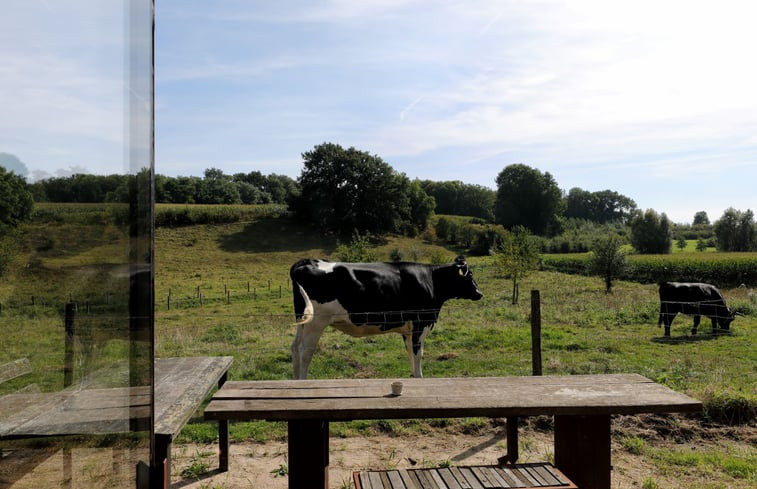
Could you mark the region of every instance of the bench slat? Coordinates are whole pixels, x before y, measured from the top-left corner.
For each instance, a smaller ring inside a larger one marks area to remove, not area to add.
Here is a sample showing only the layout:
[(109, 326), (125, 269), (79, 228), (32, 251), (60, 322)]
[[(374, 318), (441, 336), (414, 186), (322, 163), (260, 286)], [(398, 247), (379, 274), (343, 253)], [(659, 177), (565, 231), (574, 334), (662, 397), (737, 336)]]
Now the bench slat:
[(402, 480), (400, 476), (398, 471), (394, 470), (388, 472), (387, 475), (391, 483), (392, 489), (406, 489), (405, 485)]
[(461, 489), (460, 485), (457, 481), (449, 468), (439, 468), (439, 473), (443, 479), (449, 489)]

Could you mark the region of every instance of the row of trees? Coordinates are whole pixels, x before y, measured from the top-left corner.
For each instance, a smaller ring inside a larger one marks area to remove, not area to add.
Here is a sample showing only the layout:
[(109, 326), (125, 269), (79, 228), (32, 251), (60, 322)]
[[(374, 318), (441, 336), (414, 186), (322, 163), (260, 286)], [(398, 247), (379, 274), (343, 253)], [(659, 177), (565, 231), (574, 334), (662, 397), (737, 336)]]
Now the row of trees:
[[(347, 149), (332, 143), (323, 143), (302, 154), (303, 168), (297, 181), (283, 175), (264, 175), (257, 171), (228, 175), (216, 168), (206, 170), (203, 177), (171, 177), (155, 175), (156, 202), (212, 204), (248, 204), (271, 203), (287, 204), (295, 217), (325, 232), (347, 236), (354, 232), (378, 234), (395, 233), (414, 235), (426, 229), (432, 213), (473, 216), (477, 225), (492, 224), (511, 230), (520, 225), (530, 233), (552, 241), (548, 251), (585, 251), (589, 243), (578, 242), (575, 236), (579, 229), (574, 223), (591, 223), (598, 226), (621, 226), (617, 233), (642, 253), (670, 253), (673, 239), (683, 240), (683, 233), (663, 214), (657, 214), (654, 210), (640, 211), (632, 199), (611, 190), (590, 192), (577, 187), (563, 193), (551, 174), (522, 164), (508, 165), (498, 174), (496, 191), (480, 186), (454, 181), (441, 182), (413, 180), (395, 170), (378, 156), (351, 147)], [(75, 174), (70, 176), (48, 178), (27, 186), (36, 201), (71, 202), (127, 202), (130, 178), (125, 175), (106, 175)], [(685, 239), (709, 239), (714, 236), (718, 247), (725, 251), (751, 250), (757, 248), (753, 213), (729, 209), (715, 225), (710, 225), (706, 212), (697, 213)], [(488, 243), (490, 236), (483, 240), (468, 229), (455, 233), (441, 222), (439, 231), (452, 241)]]
[[(169, 177), (159, 174), (155, 176), (156, 201), (162, 203), (233, 204), (255, 204), (274, 203), (285, 204), (299, 193), (299, 185), (292, 178), (282, 175), (271, 174), (266, 176), (257, 171), (227, 175), (221, 170), (212, 168), (205, 170), (204, 177), (188, 176)], [(85, 203), (124, 202), (128, 193), (130, 179), (128, 175), (107, 175), (75, 174), (70, 176), (48, 178), (31, 184), (27, 187), (37, 202), (66, 202)]]

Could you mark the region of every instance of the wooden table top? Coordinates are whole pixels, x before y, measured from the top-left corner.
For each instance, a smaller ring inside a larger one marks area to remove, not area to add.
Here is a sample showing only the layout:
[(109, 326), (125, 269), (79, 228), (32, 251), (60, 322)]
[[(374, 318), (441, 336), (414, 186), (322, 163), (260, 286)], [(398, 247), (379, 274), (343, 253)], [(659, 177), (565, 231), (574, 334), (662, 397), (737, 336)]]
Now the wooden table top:
[[(129, 432), (136, 422), (148, 422), (150, 414), (150, 386), (145, 386), (97, 389), (69, 389), (57, 392), (28, 394), (11, 394), (0, 397), (0, 438), (117, 433)], [(232, 363), (232, 357), (177, 357), (156, 359), (155, 370), (155, 432), (161, 434), (175, 434), (186, 422), (200, 405)]]
[[(270, 420), (324, 419), (329, 420), (455, 417), (492, 417), (546, 415), (585, 415), (684, 412), (701, 410), (701, 402), (636, 374), (609, 374), (602, 375), (494, 377), (470, 378), (374, 379), (295, 380), (285, 381), (228, 381), (214, 396), (205, 410), (205, 419)], [(391, 395), (391, 384), (395, 380), (404, 383), (400, 396)]]

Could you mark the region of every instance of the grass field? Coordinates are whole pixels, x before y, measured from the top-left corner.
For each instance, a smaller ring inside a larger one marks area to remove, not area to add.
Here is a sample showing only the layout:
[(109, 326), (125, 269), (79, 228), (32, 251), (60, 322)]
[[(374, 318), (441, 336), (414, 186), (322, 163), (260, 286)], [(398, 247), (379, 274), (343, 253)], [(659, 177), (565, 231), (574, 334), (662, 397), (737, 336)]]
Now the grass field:
[[(681, 315), (673, 324), (672, 339), (664, 338), (657, 326), (659, 303), (656, 286), (618, 281), (614, 294), (606, 295), (600, 278), (535, 271), (520, 284), (521, 302), (511, 305), (511, 282), (496, 271), (488, 257), (469, 257), (476, 279), (485, 295), (481, 302), (450, 301), (443, 308), (440, 321), (426, 343), (424, 376), (454, 376), (531, 375), (529, 290), (539, 290), (542, 299), (543, 363), (544, 374), (636, 372), (704, 401), (707, 411), (693, 421), (695, 426), (727, 426), (735, 433), (754, 433), (757, 377), (757, 316), (740, 317), (733, 323), (731, 335), (710, 336), (708, 320), (704, 322), (697, 337), (689, 336), (692, 318)], [(158, 230), (156, 244), (157, 352), (164, 355), (232, 354), (235, 358), (231, 379), (286, 379), (292, 377), (289, 348), (294, 334), (288, 267), (301, 257), (329, 257), (337, 243), (319, 239), (288, 221), (272, 220), (261, 222)], [(642, 457), (668, 474), (694, 474), (714, 481), (703, 487), (747, 487), (757, 480), (757, 451), (740, 441), (692, 452), (692, 446), (662, 447), (633, 432), (621, 436), (626, 451)], [(311, 378), (348, 377), (401, 377), (409, 375), (409, 363), (399, 336), (393, 334), (358, 340), (333, 330), (325, 331), (310, 368)], [(443, 421), (400, 421), (332, 423), (334, 436), (389, 434), (404, 436), (436, 430), (466, 433), (487, 429), (489, 421), (473, 419)], [(387, 259), (394, 248), (425, 261), (441, 253), (453, 260), (455, 251), (404, 238), (390, 238), (377, 249), (380, 259)], [(282, 439), (285, 435), (285, 426), (262, 422), (233, 424), (233, 441)], [(756, 299), (751, 288), (724, 290), (729, 306), (754, 311)], [(196, 422), (184, 431), (186, 441), (207, 442), (215, 439), (214, 426)], [(201, 306), (197, 297), (198, 287), (204, 298)]]
[[(543, 366), (545, 374), (636, 372), (704, 401), (706, 412), (685, 422), (705, 431), (716, 443), (700, 449), (690, 440), (677, 448), (662, 448), (636, 432), (623, 438), (623, 449), (669, 471), (699, 474), (714, 482), (706, 487), (752, 487), (757, 481), (757, 454), (755, 432), (757, 401), (757, 283), (723, 291), (730, 307), (749, 312), (735, 321), (730, 334), (713, 336), (705, 319), (697, 337), (689, 336), (691, 317), (679, 316), (673, 324), (672, 338), (664, 338), (656, 325), (659, 308), (656, 285), (619, 281), (607, 296), (601, 278), (536, 271), (522, 281), (520, 305), (510, 305), (511, 281), (501, 276), (488, 257), (468, 257), (484, 297), (480, 302), (450, 301), (443, 308), (440, 321), (427, 341), (423, 369), (427, 377), (514, 375), (531, 375), (529, 290), (539, 290), (542, 301)], [(156, 355), (234, 355), (230, 379), (286, 379), (292, 376), (289, 348), (294, 335), (289, 266), (301, 257), (330, 257), (338, 243), (333, 239), (321, 238), (284, 218), (266, 218), (255, 221), (159, 228), (156, 232)], [(47, 222), (30, 225), (23, 236), (27, 243), (0, 284), (0, 303), (6, 304), (0, 316), (8, 346), (0, 354), (0, 362), (28, 353), (43, 389), (55, 389), (61, 363), (60, 314), (54, 304), (70, 295), (80, 301), (88, 293), (94, 302), (107, 292), (107, 282), (117, 264), (101, 258), (126, 237), (114, 225), (83, 222), (79, 231), (91, 235), (89, 248), (75, 248)], [(327, 329), (311, 364), (311, 378), (409, 376), (409, 363), (400, 337), (392, 334), (359, 340)], [(488, 420), (402, 421), (334, 423), (331, 430), (335, 436), (424, 433), (436, 430), (464, 432), (487, 429)], [(453, 260), (457, 251), (407, 238), (389, 238), (376, 249), (380, 259), (387, 260), (394, 249), (421, 262), (443, 254)], [(283, 425), (262, 422), (232, 424), (233, 441), (282, 439), (286, 435)], [(215, 426), (195, 420), (183, 431), (183, 441), (213, 441)], [(89, 269), (89, 283), (67, 283), (67, 271)], [(103, 351), (121, 351), (126, 346), (122, 340), (105, 338)], [(31, 294), (38, 295), (34, 307), (27, 303)]]

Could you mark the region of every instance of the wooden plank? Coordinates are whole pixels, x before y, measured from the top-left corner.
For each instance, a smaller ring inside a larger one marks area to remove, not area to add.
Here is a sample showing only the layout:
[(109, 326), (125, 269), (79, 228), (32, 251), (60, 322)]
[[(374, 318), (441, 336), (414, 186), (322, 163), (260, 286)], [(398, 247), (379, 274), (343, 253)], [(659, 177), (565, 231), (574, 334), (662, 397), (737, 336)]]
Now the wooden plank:
[(471, 469), (478, 479), (484, 488), (485, 489), (495, 488), (496, 484), (494, 481), (490, 480), (486, 473), (485, 469), (481, 467), (473, 466)]
[(21, 358), (5, 364), (0, 365), (0, 384), (18, 377), (31, 373), (32, 369), (29, 360), (26, 358)]
[(403, 469), (398, 471), (401, 478), (405, 486), (409, 489), (421, 489), (417, 482), (417, 478), (413, 478), (407, 470)]
[(533, 466), (533, 470), (535, 470), (548, 485), (561, 485), (560, 481), (550, 473), (550, 471), (545, 468), (545, 464), (540, 464)]
[(431, 477), (439, 488), (442, 489), (448, 489), (448, 486), (439, 472), (439, 469), (431, 469), (430, 468), (429, 473)]
[(455, 478), (460, 485), (461, 489), (472, 489), (472, 486), (458, 467), (452, 467), (448, 470), (455, 476)]
[(433, 478), (429, 474), (427, 469), (416, 469), (415, 472), (423, 489), (440, 489), (435, 482)]
[(233, 357), (198, 357), (160, 358), (156, 360), (155, 371), (155, 433), (175, 435), (182, 428), (205, 399), (216, 386), (219, 379), (227, 372), (233, 361)]
[(500, 488), (508, 488), (509, 486), (508, 482), (503, 479), (496, 470), (496, 467), (492, 466), (486, 468), (486, 474), (490, 481), (495, 482), (495, 487)]
[(548, 470), (549, 470), (550, 474), (554, 477), (559, 481), (560, 485), (570, 485), (570, 483), (566, 477), (558, 470), (554, 468), (555, 467), (550, 464), (549, 464), (544, 467)]
[[(373, 489), (380, 489), (384, 488), (380, 475), (376, 472), (375, 471), (372, 471), (368, 472), (368, 478), (370, 482), (371, 486), (369, 486)], [(317, 486), (312, 486), (315, 487)]]
[[(347, 381), (343, 389), (333, 389), (334, 381), (326, 388), (314, 388), (299, 381), (290, 381), (292, 389), (286, 389), (287, 382), (278, 382), (279, 388), (261, 388), (257, 382), (229, 382), (213, 396), (213, 400), (206, 410), (206, 419), (230, 419), (249, 420), (258, 419), (281, 420), (316, 417), (333, 420), (352, 419), (383, 419), (437, 417), (463, 417), (478, 416), (487, 417), (549, 415), (629, 414), (648, 412), (695, 411), (701, 409), (701, 402), (650, 381), (640, 382), (641, 376), (622, 376), (617, 377), (601, 375), (591, 384), (583, 377), (577, 382), (570, 376), (560, 377), (561, 382), (528, 384), (512, 378), (479, 379), (478, 387), (466, 379), (443, 379), (428, 383), (418, 382), (406, 383), (402, 396), (393, 397), (375, 393), (376, 385), (389, 387), (386, 380), (380, 378), (381, 384), (363, 382), (358, 384)], [(408, 379), (420, 382), (426, 379)], [(263, 381), (262, 386), (271, 384)]]
[(526, 472), (532, 479), (536, 481), (537, 486), (549, 486), (548, 482), (537, 472), (533, 466), (529, 465), (524, 465), (521, 470)]
[(469, 467), (461, 467), (460, 470), (461, 473), (469, 484), (472, 489), (483, 489), (482, 485)]
[(446, 485), (450, 489), (461, 489), (461, 486), (449, 468), (440, 468), (438, 471), (440, 475), (443, 479)]
[(392, 485), (390, 480), (386, 471), (381, 471), (377, 473), (379, 473), (381, 480), (382, 487), (386, 489), (392, 489)]
[(392, 489), (406, 489), (405, 485), (397, 470), (390, 470), (392, 471), (387, 471), (387, 475), (390, 481)]
[(359, 473), (360, 487), (362, 489), (373, 489), (372, 486), (368, 472), (362, 471)]
[(504, 467), (498, 467), (497, 471), (502, 479), (503, 478), (508, 484), (508, 487), (517, 488), (527, 486), (519, 478), (514, 475), (510, 468)]
[(419, 477), (418, 474), (418, 469), (413, 469), (415, 470), (408, 470), (408, 474), (409, 476), (413, 481), (413, 482), (418, 489), (424, 489), (423, 482)]
[(525, 468), (520, 466), (517, 466), (512, 469), (514, 474), (527, 484), (526, 486), (538, 487), (539, 483), (536, 479), (534, 479), (531, 475)]

